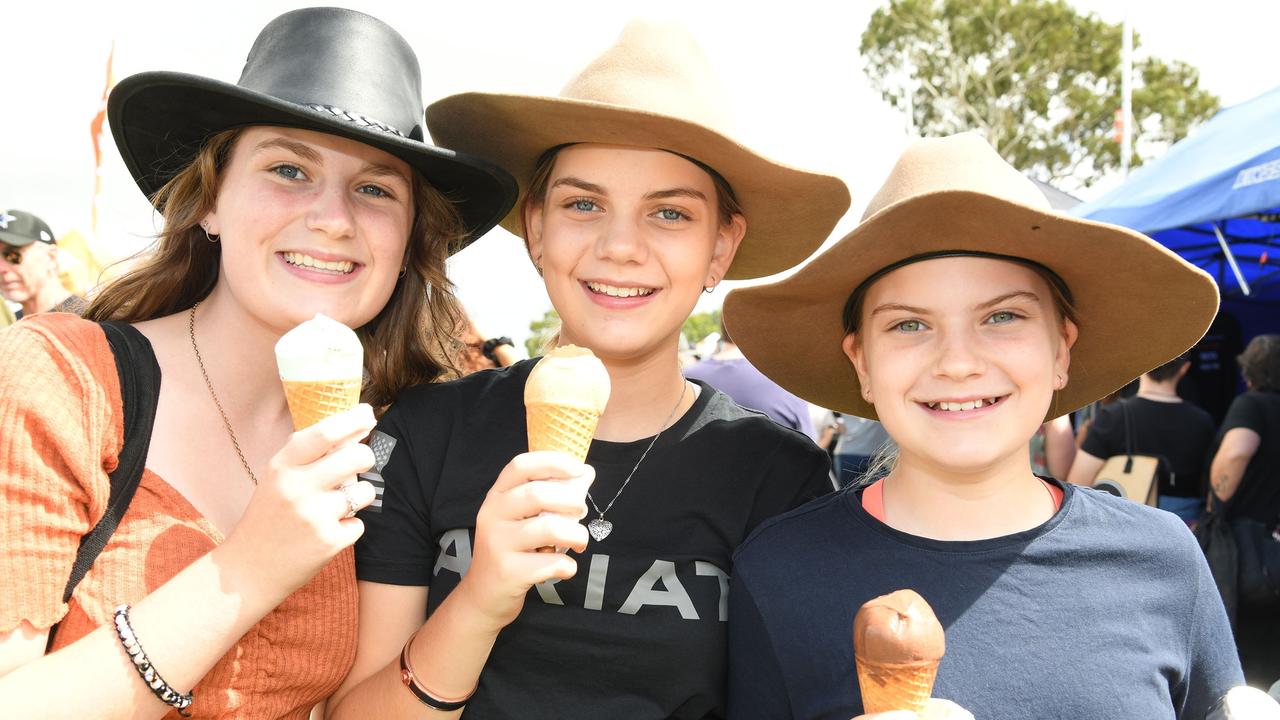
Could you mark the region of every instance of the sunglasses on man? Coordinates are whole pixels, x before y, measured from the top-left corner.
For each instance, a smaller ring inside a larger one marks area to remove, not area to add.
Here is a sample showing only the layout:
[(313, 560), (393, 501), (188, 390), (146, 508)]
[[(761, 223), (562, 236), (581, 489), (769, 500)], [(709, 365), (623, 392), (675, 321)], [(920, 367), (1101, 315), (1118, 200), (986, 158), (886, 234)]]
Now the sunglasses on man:
[(8, 264), (16, 266), (22, 264), (23, 254), (21, 249), (13, 246), (5, 245), (0, 250), (0, 255)]

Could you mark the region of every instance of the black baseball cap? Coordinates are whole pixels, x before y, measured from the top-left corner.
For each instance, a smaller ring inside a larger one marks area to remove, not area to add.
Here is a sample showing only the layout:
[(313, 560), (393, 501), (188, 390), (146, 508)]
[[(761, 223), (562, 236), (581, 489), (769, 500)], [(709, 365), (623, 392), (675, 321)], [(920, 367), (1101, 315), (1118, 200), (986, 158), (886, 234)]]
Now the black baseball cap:
[(24, 211), (13, 209), (0, 212), (0, 242), (15, 247), (24, 247), (34, 242), (43, 242), (49, 244), (54, 244), (55, 240), (53, 233), (47, 224), (37, 216)]

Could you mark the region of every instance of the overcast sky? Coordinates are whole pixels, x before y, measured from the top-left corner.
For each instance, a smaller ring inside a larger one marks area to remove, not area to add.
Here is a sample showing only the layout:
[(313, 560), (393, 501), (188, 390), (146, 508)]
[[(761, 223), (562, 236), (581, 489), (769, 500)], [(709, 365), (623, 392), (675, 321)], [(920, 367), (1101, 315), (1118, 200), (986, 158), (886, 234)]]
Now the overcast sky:
[[(679, 21), (691, 29), (724, 79), (738, 119), (737, 139), (774, 159), (839, 175), (850, 185), (854, 205), (832, 239), (850, 230), (905, 144), (904, 119), (869, 89), (856, 48), (871, 12), (882, 3), (869, 1), (699, 2), (695, 0), (573, 4), (547, 1), (401, 2), (337, 2), (376, 16), (398, 29), (415, 48), (423, 68), (423, 92), (426, 102), (457, 92), (476, 90), (553, 94), (590, 59), (612, 43), (627, 19), (637, 14)], [(0, 117), (0, 209), (21, 208), (42, 216), (58, 234), (74, 229), (89, 233), (94, 161), (88, 126), (100, 103), (107, 55), (114, 39), (116, 78), (147, 70), (185, 71), (234, 82), (256, 33), (274, 16), (307, 3), (261, 0), (253, 3), (120, 2), (85, 4), (67, 2), (15, 3), (6, 10), (2, 72), (6, 111)], [(1118, 22), (1127, 8), (1145, 53), (1190, 62), (1202, 71), (1202, 85), (1231, 106), (1280, 85), (1280, 62), (1275, 61), (1276, 28), (1280, 26), (1280, 3), (1273, 0), (1071, 0), (1073, 5)], [(526, 337), (529, 322), (550, 307), (518, 239), (498, 229), (453, 259), (450, 269), (465, 305), (484, 334)], [(107, 136), (104, 150), (103, 201), (94, 249), (106, 257), (120, 257), (146, 244), (157, 225)], [(699, 302), (700, 311), (718, 307), (729, 284)], [(1086, 193), (1087, 198), (1115, 184), (1108, 181)]]

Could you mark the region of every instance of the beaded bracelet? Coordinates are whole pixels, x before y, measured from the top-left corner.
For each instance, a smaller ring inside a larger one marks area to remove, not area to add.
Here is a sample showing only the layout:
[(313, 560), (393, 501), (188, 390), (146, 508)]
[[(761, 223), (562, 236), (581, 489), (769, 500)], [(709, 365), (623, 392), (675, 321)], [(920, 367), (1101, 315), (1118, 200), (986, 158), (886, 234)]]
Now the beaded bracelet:
[(184, 717), (192, 717), (189, 708), (193, 701), (193, 693), (180, 694), (166, 683), (150, 662), (130, 624), (128, 615), (130, 606), (126, 604), (117, 606), (114, 612), (114, 623), (117, 636), (137, 671), (154, 695), (162, 702), (178, 710), (179, 714)]
[(463, 708), (474, 694), (474, 690), (465, 697), (457, 701), (447, 701), (436, 698), (418, 683), (417, 679), (409, 662), (409, 656), (411, 645), (419, 632), (415, 631), (404, 645), (400, 659), (401, 678), (403, 683), (417, 698), (423, 704), (436, 710), (445, 711), (451, 711)]

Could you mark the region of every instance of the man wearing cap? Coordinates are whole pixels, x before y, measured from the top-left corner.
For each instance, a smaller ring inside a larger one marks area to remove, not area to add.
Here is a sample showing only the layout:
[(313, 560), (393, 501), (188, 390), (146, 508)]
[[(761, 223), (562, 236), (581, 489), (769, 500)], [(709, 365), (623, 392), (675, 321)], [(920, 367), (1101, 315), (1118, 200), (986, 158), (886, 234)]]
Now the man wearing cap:
[(0, 293), (6, 300), (22, 306), (15, 314), (15, 319), (42, 312), (56, 311), (67, 312), (79, 312), (85, 305), (83, 298), (74, 295), (62, 285), (59, 277), (55, 239), (48, 225), (36, 215), (19, 210), (0, 211)]

